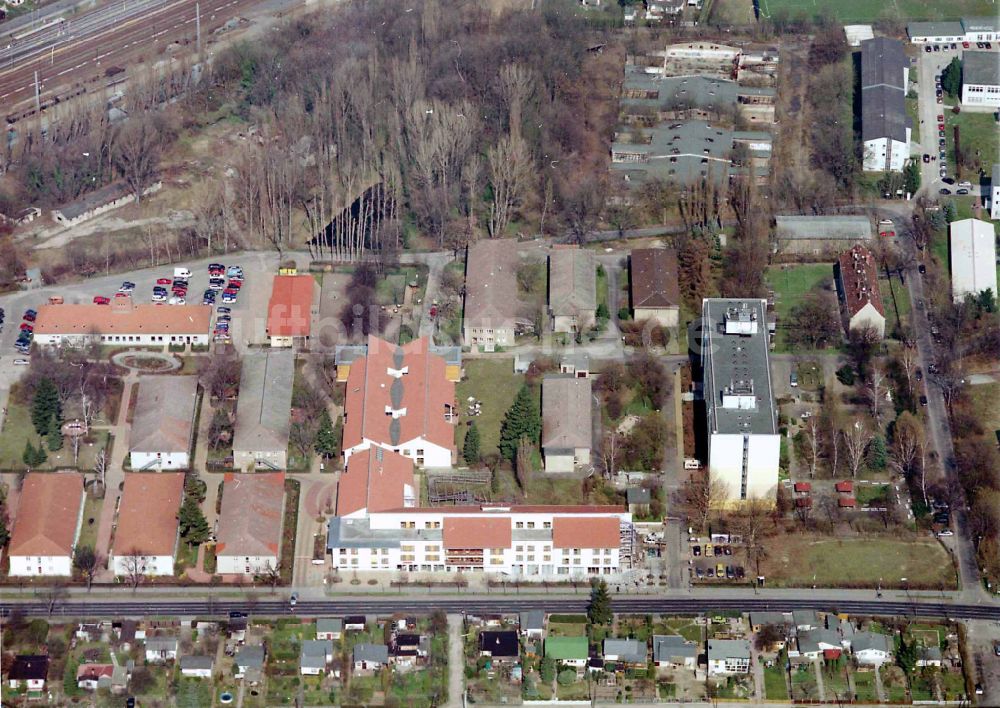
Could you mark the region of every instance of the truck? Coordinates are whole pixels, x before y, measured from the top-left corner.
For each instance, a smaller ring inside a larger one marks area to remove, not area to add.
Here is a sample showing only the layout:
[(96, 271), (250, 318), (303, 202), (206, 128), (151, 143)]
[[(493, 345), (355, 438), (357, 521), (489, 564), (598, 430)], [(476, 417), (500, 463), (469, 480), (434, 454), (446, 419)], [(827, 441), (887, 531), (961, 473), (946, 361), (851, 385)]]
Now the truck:
[(191, 272), (188, 268), (184, 267), (176, 267), (173, 271), (174, 278), (191, 278)]

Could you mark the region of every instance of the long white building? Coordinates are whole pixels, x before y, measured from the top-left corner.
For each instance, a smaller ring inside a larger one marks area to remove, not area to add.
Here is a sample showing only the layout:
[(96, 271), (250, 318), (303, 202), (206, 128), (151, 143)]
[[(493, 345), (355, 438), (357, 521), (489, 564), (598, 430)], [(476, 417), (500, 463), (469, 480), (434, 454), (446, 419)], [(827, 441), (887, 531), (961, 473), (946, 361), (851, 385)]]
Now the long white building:
[(732, 505), (754, 498), (774, 500), (778, 481), (780, 440), (769, 365), (766, 301), (757, 299), (704, 299), (702, 318), (702, 347), (703, 387), (709, 437), (708, 472), (712, 480), (722, 488), (718, 505)]
[(905, 108), (905, 97), (908, 83), (909, 63), (901, 42), (883, 36), (861, 42), (861, 91), (863, 158), (863, 170), (868, 171), (901, 171), (910, 153), (909, 147), (912, 125)]
[(956, 303), (962, 301), (967, 294), (976, 295), (989, 288), (997, 296), (996, 251), (995, 227), (990, 222), (974, 219), (965, 219), (950, 223), (950, 254), (953, 298)]
[(993, 108), (1000, 107), (1000, 55), (991, 51), (966, 51), (963, 56), (962, 79), (962, 106), (967, 107), (986, 107)]
[(912, 44), (933, 44), (967, 42), (971, 43), (1000, 41), (1000, 18), (994, 17), (969, 17), (959, 20), (923, 22), (915, 22), (907, 25), (907, 33)]

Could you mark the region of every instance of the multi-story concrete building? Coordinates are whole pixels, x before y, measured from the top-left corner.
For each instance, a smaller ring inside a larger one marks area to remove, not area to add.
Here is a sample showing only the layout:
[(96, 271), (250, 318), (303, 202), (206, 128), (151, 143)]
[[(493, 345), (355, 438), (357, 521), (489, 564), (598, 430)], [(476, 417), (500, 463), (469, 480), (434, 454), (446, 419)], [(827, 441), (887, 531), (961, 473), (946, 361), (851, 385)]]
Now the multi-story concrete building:
[(467, 346), (481, 347), (485, 351), (494, 351), (497, 346), (506, 347), (515, 345), (516, 320), (519, 308), (516, 271), (518, 266), (517, 239), (482, 239), (469, 245), (467, 252), (463, 326), (463, 343)]
[(964, 107), (986, 107), (993, 108), (1000, 107), (1000, 56), (991, 51), (966, 51), (963, 55), (962, 80), (962, 103)]
[(72, 558), (81, 528), (84, 504), (83, 476), (78, 473), (47, 473), (29, 473), (25, 479), (20, 493), (15, 521), (8, 549), (11, 576), (70, 576), (72, 572)]
[(588, 329), (594, 324), (597, 303), (596, 288), (595, 260), (593, 251), (575, 246), (555, 246), (551, 252), (549, 258), (549, 311), (553, 332), (572, 333)]
[(916, 22), (907, 25), (907, 32), (911, 42), (915, 44), (924, 44), (966, 42), (989, 42), (1000, 41), (1000, 18), (994, 17), (970, 17), (952, 21)]
[(178, 473), (126, 473), (110, 560), (110, 566), (116, 576), (142, 575), (147, 576), (169, 576), (174, 574), (174, 561), (177, 549), (179, 525), (178, 514), (184, 491), (184, 474)]
[(901, 42), (883, 36), (861, 42), (861, 88), (863, 167), (864, 171), (901, 171), (910, 153), (909, 147), (912, 126), (905, 107), (909, 68), (909, 61), (906, 56)]
[(704, 299), (702, 318), (702, 348), (703, 386), (709, 438), (708, 473), (720, 489), (718, 505), (730, 505), (756, 498), (774, 501), (778, 479), (780, 441), (770, 375), (766, 301), (753, 299)]

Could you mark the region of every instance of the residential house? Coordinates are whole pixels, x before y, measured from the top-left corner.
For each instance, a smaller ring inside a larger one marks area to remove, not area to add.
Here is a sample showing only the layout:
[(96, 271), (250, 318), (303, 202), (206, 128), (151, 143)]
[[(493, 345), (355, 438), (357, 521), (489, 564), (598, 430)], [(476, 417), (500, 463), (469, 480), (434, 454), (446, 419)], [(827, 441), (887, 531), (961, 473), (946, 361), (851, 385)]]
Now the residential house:
[(148, 576), (172, 576), (179, 537), (178, 513), (184, 494), (184, 473), (131, 472), (126, 474), (117, 519), (117, 525), (110, 555), (110, 567), (117, 576), (131, 576), (137, 574)]
[(551, 252), (549, 258), (549, 309), (552, 331), (569, 333), (585, 331), (594, 325), (596, 311), (596, 287), (595, 260), (593, 251), (575, 246), (555, 246)]
[(942, 665), (942, 653), (939, 647), (934, 646), (926, 647), (920, 645), (917, 650), (917, 656), (916, 667), (935, 667), (940, 668)]
[(411, 459), (417, 466), (435, 468), (450, 468), (457, 455), (454, 431), (456, 416), (455, 384), (447, 378), (445, 359), (430, 352), (430, 340), (426, 336), (400, 346), (370, 335), (366, 357), (353, 361), (347, 383), (343, 439), (344, 461), (348, 463), (352, 455), (377, 444)]
[(751, 650), (749, 640), (737, 640), (709, 639), (707, 652), (708, 660), (708, 676), (723, 676), (741, 674), (746, 674), (750, 672)]
[(344, 627), (345, 631), (364, 631), (366, 628), (366, 617), (362, 615), (358, 615), (356, 616), (348, 616), (344, 618)]
[[(135, 194), (131, 187), (123, 182), (115, 182), (87, 193), (75, 201), (56, 207), (51, 213), (53, 219), (58, 223), (67, 227), (74, 226), (99, 215), (126, 205), (135, 201)], [(163, 184), (159, 181), (155, 181), (143, 190), (143, 197), (159, 190)]]
[(630, 274), (629, 281), (633, 314), (634, 320), (651, 320), (661, 327), (678, 327), (679, 321), (680, 298), (677, 254), (673, 249), (663, 248), (632, 249), (630, 256)]
[(892, 652), (891, 638), (886, 635), (872, 632), (859, 632), (854, 635), (852, 642), (852, 650), (858, 665), (879, 667), (891, 658)]
[(217, 574), (255, 575), (268, 572), (278, 567), (284, 506), (284, 473), (227, 474), (224, 478), (216, 548)]
[(826, 615), (826, 628), (838, 631), (841, 638), (841, 645), (846, 649), (850, 649), (852, 644), (853, 637), (856, 631), (854, 625), (849, 619), (833, 614)]
[(234, 657), (235, 677), (249, 679), (252, 674), (259, 677), (264, 667), (265, 653), (264, 647), (259, 645), (243, 646), (237, 651)]
[(794, 610), (792, 614), (793, 623), (797, 631), (806, 631), (822, 627), (823, 624), (819, 615), (815, 610)]
[(239, 613), (239, 616), (234, 617), (231, 613), (227, 626), (227, 636), (234, 641), (238, 643), (244, 642), (246, 638), (246, 632), (248, 624), (248, 619), (245, 614)]
[(653, 659), (657, 667), (693, 669), (697, 669), (698, 647), (694, 642), (688, 641), (680, 635), (654, 635), (652, 639)]
[(953, 300), (957, 303), (963, 301), (966, 295), (978, 296), (982, 292), (989, 289), (997, 296), (996, 245), (995, 226), (987, 221), (969, 218), (952, 222), (950, 226), (950, 254)]
[(373, 445), (351, 455), (337, 487), (336, 516), (362, 518), (371, 513), (381, 512), (415, 506), (416, 497), (413, 460), (380, 445)]
[(214, 658), (211, 656), (199, 655), (187, 655), (180, 658), (180, 664), (181, 674), (186, 677), (203, 678), (211, 678), (214, 670)]
[(517, 321), (521, 307), (518, 298), (517, 270), (519, 263), (517, 239), (490, 239), (476, 240), (468, 246), (467, 254), (463, 322), (463, 344), (470, 347), (479, 347), (488, 352), (495, 351), (496, 347), (514, 346)]
[(77, 687), (83, 690), (94, 691), (105, 687), (110, 688), (112, 677), (114, 673), (115, 665), (110, 663), (106, 664), (88, 663), (84, 663), (77, 667), (76, 677)]
[(645, 666), (647, 659), (647, 644), (637, 639), (620, 639), (608, 638), (603, 641), (603, 658), (605, 662), (614, 662), (631, 666)]
[(543, 639), (545, 635), (545, 612), (542, 610), (530, 610), (519, 613), (519, 629), (522, 636), (531, 639)]
[(962, 57), (962, 107), (989, 107), (995, 109), (1000, 107), (1000, 65), (996, 53), (989, 51), (964, 51)]
[(295, 352), (290, 349), (270, 349), (261, 351), (248, 351), (243, 358), (233, 444), (234, 466), (240, 470), (286, 470), (290, 427), (292, 394), (295, 371)]
[(369, 674), (377, 671), (386, 666), (389, 662), (388, 647), (384, 645), (367, 643), (359, 643), (354, 646), (352, 656), (354, 667), (354, 672), (360, 674)]
[(178, 641), (176, 637), (159, 636), (147, 638), (144, 643), (146, 663), (163, 663), (176, 660), (178, 651)]
[(99, 642), (104, 640), (107, 625), (102, 621), (97, 623), (79, 623), (74, 633), (75, 638), (87, 642)]
[(578, 378), (590, 378), (590, 359), (588, 354), (584, 351), (571, 351), (563, 355), (560, 361), (560, 373), (574, 376)]
[(876, 331), (880, 338), (884, 337), (886, 317), (878, 280), (878, 267), (874, 257), (866, 247), (856, 243), (849, 251), (841, 254), (835, 267), (835, 275), (840, 303), (843, 309), (843, 317), (848, 333), (867, 328)]
[(589, 645), (586, 637), (556, 637), (548, 636), (544, 642), (544, 656), (572, 667), (581, 668), (586, 666), (589, 653)]
[(332, 662), (334, 653), (332, 640), (315, 639), (302, 641), (300, 652), (300, 674), (305, 675), (320, 675), (325, 673), (327, 665)]
[(822, 628), (813, 628), (798, 632), (797, 639), (798, 655), (814, 660), (820, 658), (826, 650), (842, 650), (841, 637), (839, 631)]
[(9, 559), (9, 575), (17, 577), (32, 576), (72, 576), (72, 556), (81, 528), (84, 504), (83, 476), (78, 473), (47, 473), (30, 473), (25, 476), (20, 495), (12, 534), (7, 551)]
[(55, 345), (80, 346), (88, 344), (144, 346), (191, 345), (207, 346), (210, 340), (212, 307), (200, 304), (167, 306), (151, 303), (135, 303), (130, 295), (115, 296), (109, 305), (86, 303), (47, 304), (39, 306), (34, 331), (34, 342), (40, 346)]
[(810, 256), (825, 259), (852, 247), (856, 242), (868, 243), (873, 237), (872, 220), (866, 216), (832, 215), (777, 215), (775, 219), (774, 239), (776, 253), (781, 255), (800, 256)]
[(9, 687), (16, 690), (23, 689), (30, 691), (41, 691), (45, 689), (50, 660), (47, 655), (17, 655), (7, 672), (7, 678)]
[(628, 506), (629, 512), (635, 515), (646, 516), (650, 511), (650, 507), (652, 500), (652, 492), (649, 488), (641, 487), (629, 487), (626, 491), (626, 501)]
[(430, 649), (430, 638), (416, 633), (403, 633), (397, 632), (392, 637), (389, 648), (390, 659), (393, 665), (400, 667), (414, 667), (418, 660), (427, 656)]
[(271, 296), (268, 304), (266, 330), (270, 347), (284, 347), (307, 346), (310, 338), (312, 305), (316, 288), (316, 282), (312, 275), (280, 275), (274, 276)]
[(339, 618), (320, 618), (316, 620), (316, 638), (322, 640), (339, 640), (343, 632), (343, 620)]
[(910, 154), (912, 123), (906, 111), (905, 98), (908, 90), (909, 64), (902, 42), (888, 37), (878, 37), (861, 42), (861, 123), (863, 147), (863, 171), (881, 172), (886, 171), (901, 172)]
[[(337, 382), (346, 383), (350, 375), (351, 368), (355, 362), (367, 358), (368, 344), (352, 344), (335, 346), (335, 359)], [(459, 383), (463, 376), (462, 351), (461, 346), (441, 345), (430, 343), (428, 349), (430, 354), (441, 357), (445, 362), (445, 378), (454, 383)]]
[(481, 656), (491, 657), (497, 661), (517, 661), (519, 657), (519, 647), (518, 632), (511, 630), (503, 630), (499, 631), (482, 631), (479, 635), (478, 645)]
[(129, 441), (130, 461), (131, 468), (136, 471), (153, 470), (182, 470), (190, 468), (190, 457), (197, 400), (198, 377), (194, 376), (147, 375), (140, 377)]
[(764, 611), (762, 612), (752, 612), (749, 616), (749, 621), (751, 628), (754, 633), (759, 632), (765, 626), (771, 625), (782, 627), (785, 631), (792, 624), (792, 617), (791, 613), (787, 613), (771, 611)]
[(560, 375), (547, 375), (542, 382), (542, 448), (545, 472), (573, 472), (578, 466), (590, 465), (593, 440), (591, 379)]

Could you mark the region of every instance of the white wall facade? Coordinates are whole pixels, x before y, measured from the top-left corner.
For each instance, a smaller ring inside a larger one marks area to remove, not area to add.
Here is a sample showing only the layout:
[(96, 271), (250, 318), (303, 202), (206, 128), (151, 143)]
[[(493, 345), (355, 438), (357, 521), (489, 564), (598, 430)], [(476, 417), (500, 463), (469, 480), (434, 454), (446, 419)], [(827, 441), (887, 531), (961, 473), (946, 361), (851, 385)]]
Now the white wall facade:
[(276, 555), (266, 556), (255, 556), (251, 557), (219, 554), (217, 558), (217, 574), (224, 574), (253, 575), (265, 572), (270, 568), (278, 568), (278, 559)]
[(188, 451), (178, 452), (138, 452), (132, 451), (130, 455), (130, 465), (133, 470), (149, 469), (164, 470), (171, 470), (188, 469), (190, 465), (190, 457)]
[[(138, 563), (141, 573), (148, 576), (170, 576), (174, 574), (174, 556), (158, 555), (156, 556), (139, 556)], [(112, 555), (111, 568), (116, 576), (125, 576), (130, 574), (135, 566), (131, 562), (132, 556)]]
[(1000, 220), (1000, 184), (995, 183), (991, 185), (990, 210), (991, 220)]
[(961, 101), (964, 106), (977, 106), (1000, 107), (1000, 86), (994, 85), (962, 83), (962, 97)]
[(854, 315), (849, 321), (849, 329), (853, 330), (871, 327), (877, 331), (880, 337), (884, 337), (885, 327), (885, 317), (869, 302)]
[(212, 670), (205, 668), (182, 668), (181, 672), (183, 676), (197, 678), (212, 678)]
[(906, 128), (907, 143), (886, 138), (882, 138), (865, 141), (864, 146), (863, 171), (902, 171), (906, 160), (909, 156), (909, 141), (911, 137), (911, 128)]
[(728, 658), (722, 659), (709, 659), (708, 664), (708, 676), (744, 674), (749, 673), (750, 668), (749, 663), (749, 659)]
[(724, 499), (719, 502), (723, 504), (733, 504), (743, 500), (758, 498), (774, 498), (774, 491), (777, 484), (780, 450), (780, 436), (776, 434), (727, 434), (718, 433), (710, 435), (709, 460), (709, 472), (711, 479), (725, 485)]
[(572, 454), (568, 454), (562, 451), (558, 453), (544, 453), (544, 466), (545, 472), (554, 473), (573, 472), (577, 466), (590, 464), (591, 456), (591, 452), (589, 448), (577, 448)]
[(490, 326), (478, 327), (465, 326), (463, 338), (465, 344), (469, 346), (478, 346), (487, 351), (492, 351), (498, 346), (506, 347), (515, 345), (515, 332), (513, 326), (504, 326), (494, 327)]
[(267, 466), (258, 461), (265, 461), (274, 467), (272, 468), (276, 470), (283, 470), (287, 468), (287, 448), (279, 450), (234, 450), (234, 467), (241, 470), (247, 470), (255, 466), (259, 469), (266, 469)]
[(206, 332), (197, 334), (183, 335), (170, 335), (150, 333), (132, 334), (99, 335), (87, 334), (71, 334), (73, 335), (36, 333), (33, 339), (34, 343), (41, 345), (62, 345), (74, 347), (84, 346), (95, 341), (104, 345), (131, 344), (143, 346), (166, 346), (170, 344), (187, 344), (207, 346), (210, 342), (210, 334)]
[(679, 323), (679, 308), (635, 308), (634, 313), (634, 319), (639, 320), (653, 320), (658, 326), (667, 327), (677, 327)]
[(855, 657), (858, 663), (869, 666), (880, 666), (888, 660), (889, 656), (886, 652), (876, 649), (866, 649), (855, 653)]
[(72, 560), (70, 555), (58, 556), (11, 556), (9, 576), (25, 577), (72, 576)]
[(391, 448), (387, 443), (374, 441), (366, 438), (360, 443), (344, 451), (344, 458), (345, 466), (351, 455), (357, 452), (369, 449), (373, 444), (390, 449), (414, 461), (417, 466), (436, 468), (450, 468), (452, 464), (452, 454), (450, 449), (429, 441), (422, 437), (418, 437), (395, 446)]

